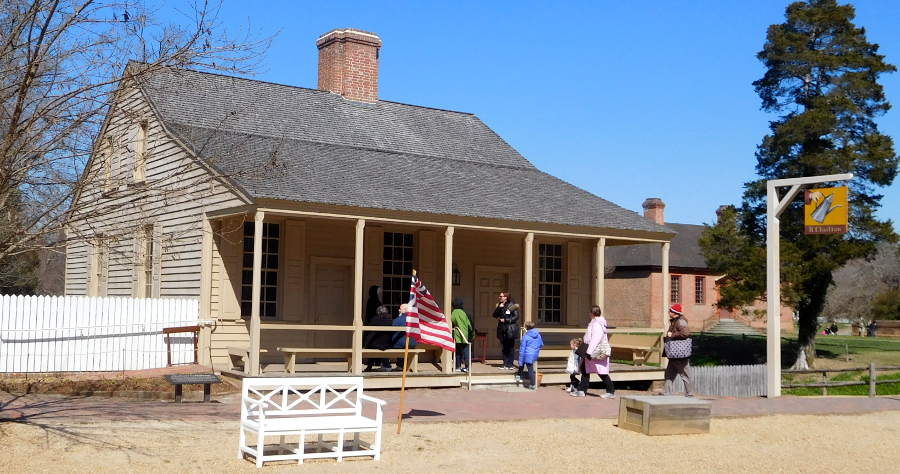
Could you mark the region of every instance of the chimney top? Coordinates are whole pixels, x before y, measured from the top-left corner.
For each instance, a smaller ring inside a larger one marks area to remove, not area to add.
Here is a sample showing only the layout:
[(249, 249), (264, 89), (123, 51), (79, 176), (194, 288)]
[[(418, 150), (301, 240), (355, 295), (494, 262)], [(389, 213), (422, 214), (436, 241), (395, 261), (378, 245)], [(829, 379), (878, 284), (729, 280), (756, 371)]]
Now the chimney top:
[(350, 100), (374, 103), (378, 101), (378, 74), (379, 52), (382, 43), (377, 34), (351, 28), (331, 30), (317, 39), (316, 44), (319, 50), (318, 81), (318, 89), (337, 93)]
[(644, 212), (644, 217), (654, 221), (658, 224), (664, 225), (664, 209), (666, 206), (664, 202), (659, 198), (647, 198), (642, 205)]

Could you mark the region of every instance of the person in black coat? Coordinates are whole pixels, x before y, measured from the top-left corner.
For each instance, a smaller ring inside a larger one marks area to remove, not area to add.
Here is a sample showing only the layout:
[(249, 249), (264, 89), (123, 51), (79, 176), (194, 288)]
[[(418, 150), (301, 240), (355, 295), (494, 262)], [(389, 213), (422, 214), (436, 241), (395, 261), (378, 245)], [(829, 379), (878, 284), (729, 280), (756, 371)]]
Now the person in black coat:
[[(364, 325), (367, 326), (372, 325), (372, 321), (376, 316), (376, 311), (382, 304), (381, 300), (382, 294), (382, 288), (376, 285), (370, 286), (369, 293), (369, 297), (366, 303), (366, 307), (364, 315)], [(366, 371), (373, 370), (373, 365), (377, 363), (377, 360), (368, 358)], [(373, 333), (369, 331), (363, 333), (364, 348), (365, 346), (365, 342), (371, 337)]]
[(501, 343), (503, 356), (503, 364), (500, 368), (504, 370), (514, 370), (513, 362), (514, 356), (514, 345), (519, 336), (519, 327), (517, 323), (519, 319), (519, 306), (510, 296), (508, 292), (503, 292), (499, 294), (499, 301), (493, 313), (493, 317), (498, 320), (497, 336)]
[[(371, 349), (385, 350), (393, 347), (393, 339), (394, 333), (387, 331), (370, 331), (364, 341), (364, 348)], [(393, 326), (393, 321), (386, 306), (380, 306), (376, 308), (376, 315), (369, 323), (373, 326)], [(377, 364), (381, 365), (380, 371), (392, 371), (391, 363), (389, 358), (370, 358), (368, 362), (370, 366)]]

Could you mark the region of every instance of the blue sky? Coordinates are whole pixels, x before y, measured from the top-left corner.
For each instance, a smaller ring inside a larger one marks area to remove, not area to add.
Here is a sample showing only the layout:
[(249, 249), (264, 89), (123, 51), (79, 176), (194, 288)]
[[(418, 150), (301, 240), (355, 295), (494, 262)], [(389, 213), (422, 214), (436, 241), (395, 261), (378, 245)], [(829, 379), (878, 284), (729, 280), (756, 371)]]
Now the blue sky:
[[(331, 29), (352, 27), (377, 33), (381, 38), (379, 97), (384, 100), (474, 113), (540, 169), (637, 213), (648, 196), (665, 200), (667, 222), (699, 224), (713, 222), (718, 205), (740, 203), (744, 183), (754, 179), (755, 150), (775, 116), (763, 113), (751, 83), (765, 73), (755, 54), (763, 47), (767, 25), (784, 21), (785, 0), (664, 2), (658, 1), (513, 2), (485, 1), (421, 2), (305, 2), (283, 1), (251, 2), (227, 1), (221, 17), (231, 29), (248, 23), (267, 34), (281, 30), (257, 79), (311, 88), (317, 85), (317, 37)], [(889, 63), (900, 65), (900, 7), (895, 0), (857, 0), (855, 24), (866, 27), (869, 41), (879, 44)], [(900, 232), (900, 178), (884, 192), (879, 218), (892, 219)], [(882, 131), (893, 137), (900, 152), (900, 108), (877, 120)], [(888, 99), (900, 107), (900, 72), (881, 77)]]

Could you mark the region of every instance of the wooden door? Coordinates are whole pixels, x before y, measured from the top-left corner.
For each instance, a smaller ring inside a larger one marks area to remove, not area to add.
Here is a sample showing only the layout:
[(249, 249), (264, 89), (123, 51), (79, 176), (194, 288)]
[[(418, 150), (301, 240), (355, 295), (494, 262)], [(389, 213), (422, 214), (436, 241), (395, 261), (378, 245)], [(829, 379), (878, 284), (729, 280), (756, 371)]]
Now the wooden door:
[[(342, 262), (314, 263), (312, 317), (314, 324), (323, 325), (330, 325), (353, 326), (353, 271), (352, 262), (348, 265)], [(329, 347), (340, 348), (350, 348), (352, 331), (315, 331), (313, 337), (314, 347), (321, 348)]]
[(500, 292), (508, 291), (509, 273), (505, 271), (489, 270), (476, 270), (476, 293), (475, 324), (478, 331), (487, 333), (487, 344), (489, 348), (500, 348), (500, 344), (496, 336), (497, 321), (493, 317), (493, 310), (499, 301), (498, 297)]

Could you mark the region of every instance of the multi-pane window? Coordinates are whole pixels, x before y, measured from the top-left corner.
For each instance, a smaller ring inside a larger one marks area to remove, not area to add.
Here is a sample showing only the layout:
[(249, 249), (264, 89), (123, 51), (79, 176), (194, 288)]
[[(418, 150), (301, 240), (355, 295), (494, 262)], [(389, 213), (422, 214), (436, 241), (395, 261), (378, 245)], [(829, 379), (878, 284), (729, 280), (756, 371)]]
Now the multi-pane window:
[(674, 304), (675, 303), (681, 303), (681, 279), (680, 275), (672, 275), (670, 279), (671, 283), (670, 290), (670, 302)]
[(705, 277), (695, 277), (695, 303), (701, 305), (705, 304)]
[(396, 313), (400, 305), (409, 301), (411, 281), (413, 266), (413, 234), (384, 232), (383, 262), (382, 303), (387, 306), (392, 315)]
[[(280, 225), (275, 223), (263, 223), (260, 301), (259, 313), (261, 317), (274, 319), (277, 315), (277, 294), (279, 259)], [(253, 260), (255, 237), (255, 223), (249, 222), (244, 224), (242, 284), (241, 299), (241, 317), (250, 317), (252, 309)]]
[(561, 323), (562, 281), (562, 245), (539, 244), (538, 281), (538, 322), (544, 322)]

